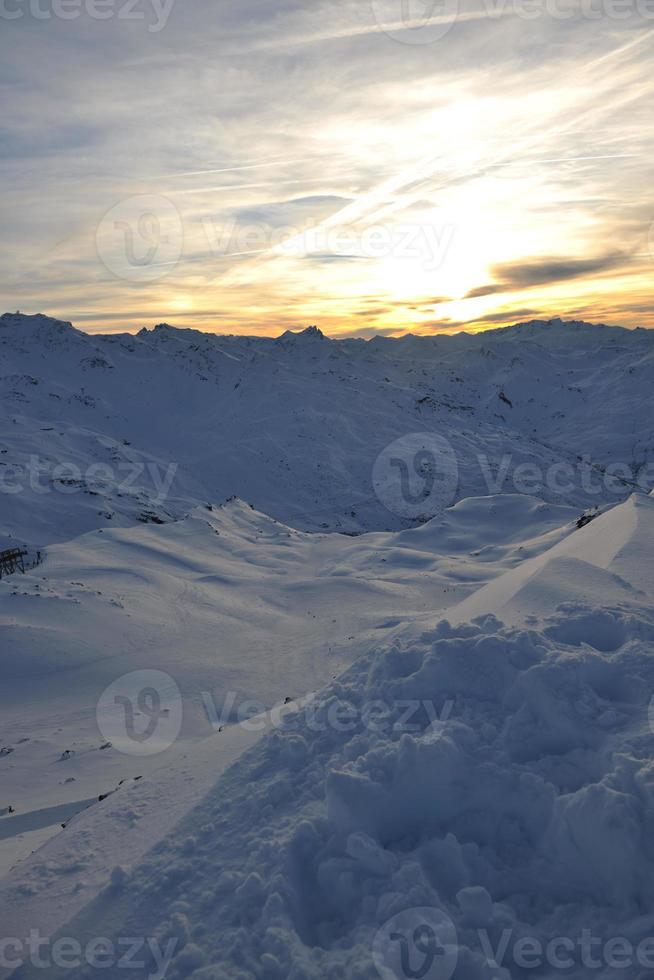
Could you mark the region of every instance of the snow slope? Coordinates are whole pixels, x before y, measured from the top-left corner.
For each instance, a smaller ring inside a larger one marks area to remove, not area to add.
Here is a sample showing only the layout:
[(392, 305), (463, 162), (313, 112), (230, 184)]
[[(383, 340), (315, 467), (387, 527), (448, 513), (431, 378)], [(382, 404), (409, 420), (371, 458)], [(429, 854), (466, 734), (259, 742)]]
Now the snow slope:
[[(237, 499), (217, 508), (199, 507), (187, 518), (174, 523), (93, 532), (49, 549), (45, 562), (29, 574), (0, 580), (0, 675), (0, 745), (13, 751), (0, 761), (0, 811), (11, 804), (16, 814), (0, 817), (0, 869), (6, 869), (61, 827), (60, 823), (127, 777), (145, 774), (162, 766), (161, 757), (129, 759), (115, 745), (104, 750), (95, 710), (103, 691), (119, 677), (141, 669), (167, 672), (178, 686), (184, 706), (180, 744), (185, 748), (211, 735), (216, 718), (207, 715), (206, 697), (218, 716), (232, 698), (227, 720), (233, 721), (243, 704), (254, 701), (267, 709), (286, 698), (319, 689), (380, 637), (404, 623), (431, 616), (435, 607), (445, 607), (532, 552), (543, 550), (574, 528), (572, 509), (537, 503), (526, 497), (507, 497), (464, 501), (420, 529), (360, 536), (300, 533), (259, 513)], [(473, 554), (490, 511), (495, 513), (488, 546)], [(61, 760), (65, 751), (75, 752), (74, 758)]]
[(609, 603), (620, 601), (636, 601), (649, 595), (652, 587), (650, 559), (654, 551), (654, 498), (634, 494), (626, 502), (602, 515), (570, 538), (485, 587), (451, 610), (451, 619), (455, 622), (465, 622), (490, 612), (512, 622), (518, 622), (526, 615), (542, 614), (555, 608), (556, 603), (578, 594), (587, 599), (592, 595)]
[[(471, 980), (533, 976), (533, 951), (557, 939), (556, 955), (571, 957), (566, 976), (641, 979), (653, 930), (652, 757), (654, 742), (648, 711), (654, 687), (653, 551), (654, 500), (640, 496), (614, 508), (579, 531), (544, 528), (524, 546), (530, 557), (518, 565), (519, 535), (504, 509), (507, 538), (514, 537), (502, 574), (449, 613), (404, 623), (366, 645), (352, 665), (239, 758), (208, 791), (189, 795), (195, 807), (133, 869), (130, 859), (95, 900), (99, 871), (93, 869), (85, 906), (78, 886), (93, 855), (102, 810), (90, 810), (72, 822), (74, 847), (65, 848), (66, 831), (5, 881), (2, 898), (10, 925), (36, 917), (50, 888), (80, 912), (58, 932), (85, 942), (93, 936), (149, 936), (174, 955), (165, 976), (228, 980), (401, 978), (402, 935), (408, 943), (417, 928), (436, 927), (442, 946), (436, 978)], [(448, 513), (449, 522), (394, 535), (393, 548), (410, 536), (460, 543), (463, 555), (476, 525), (481, 553), (503, 536), (487, 522), (488, 511), (506, 501), (465, 501)], [(101, 803), (109, 824), (127, 834), (135, 801), (134, 790)], [(558, 601), (531, 606), (530, 581), (547, 573)], [(461, 606), (483, 596), (483, 615), (464, 623)], [(539, 977), (559, 977), (561, 967), (542, 953)], [(107, 966), (103, 977), (143, 977), (145, 971)], [(498, 614), (519, 599), (522, 614), (502, 623)], [(611, 964), (616, 939), (623, 953), (619, 975)], [(591, 935), (596, 966), (590, 966), (582, 938)], [(78, 977), (79, 970), (52, 968), (47, 976)], [(526, 519), (532, 533), (537, 505), (532, 502)], [(41, 975), (26, 965), (15, 977)], [(625, 966), (624, 943), (631, 944), (631, 962)], [(530, 940), (531, 962), (519, 941)]]
[[(338, 529), (353, 531), (399, 529), (416, 523), (415, 514), (389, 511), (375, 491), (372, 466), (388, 445), (413, 433), (435, 434), (454, 447), (459, 475), (452, 500), (501, 492), (528, 492), (547, 500), (581, 506), (624, 499), (639, 479), (648, 489), (654, 484), (651, 392), (654, 379), (654, 338), (650, 332), (559, 321), (534, 322), (478, 335), (330, 340), (314, 328), (275, 339), (215, 335), (161, 325), (134, 335), (89, 336), (48, 317), (5, 314), (0, 320), (0, 534), (39, 547), (101, 527), (130, 526), (140, 520), (169, 520), (183, 516), (194, 506), (236, 495), (285, 523), (305, 530)], [(621, 465), (606, 476), (608, 465)]]
[[(575, 976), (615, 976), (604, 962), (607, 940), (630, 942), (633, 961), (619, 976), (642, 977), (643, 942), (652, 936), (652, 736), (647, 710), (654, 686), (653, 556), (654, 499), (629, 500), (482, 589), (470, 603), (483, 597), (483, 616), (457, 626), (436, 618), (418, 637), (410, 626), (391, 643), (380, 640), (320, 693), (310, 712), (300, 707), (228, 770), (192, 812), (127, 876), (115, 872), (110, 886), (62, 931), (67, 936), (153, 936), (175, 953), (167, 975), (174, 978), (364, 978), (401, 976), (397, 938), (421, 923), (436, 921), (447, 951), (435, 976), (470, 980), (529, 976), (517, 941), (542, 944), (561, 936)], [(576, 602), (534, 612), (529, 605), (528, 583), (546, 572), (554, 580), (570, 560), (576, 562)], [(505, 625), (495, 616), (522, 589), (523, 625)], [(598, 939), (602, 972), (588, 965), (578, 941), (585, 929)], [(578, 597), (600, 569), (607, 590), (583, 606)], [(141, 976), (143, 971), (108, 967), (103, 976)], [(14, 902), (25, 901), (25, 882), (8, 891)], [(112, 814), (117, 822), (131, 807), (128, 799)], [(548, 977), (561, 973), (545, 963), (538, 975)], [(49, 975), (79, 976), (74, 970), (49, 970)], [(32, 867), (31, 888), (38, 890), (37, 866)], [(457, 534), (458, 513), (445, 535)], [(610, 576), (619, 576), (622, 591), (617, 594)], [(374, 721), (365, 708), (377, 704)]]

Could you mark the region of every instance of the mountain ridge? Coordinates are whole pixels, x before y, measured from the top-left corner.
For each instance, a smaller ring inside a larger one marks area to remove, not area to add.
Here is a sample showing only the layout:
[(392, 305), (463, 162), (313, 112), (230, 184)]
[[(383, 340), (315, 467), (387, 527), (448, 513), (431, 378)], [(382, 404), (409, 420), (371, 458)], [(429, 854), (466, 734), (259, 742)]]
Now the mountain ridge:
[[(210, 334), (161, 324), (135, 334), (90, 335), (65, 322), (39, 315), (6, 314), (0, 318), (0, 492), (4, 488), (0, 535), (40, 546), (100, 527), (129, 526), (140, 520), (176, 520), (205, 502), (218, 503), (235, 495), (285, 523), (309, 531), (399, 530), (431, 518), (435, 511), (386, 506), (374, 466), (388, 451), (405, 453), (409, 479), (416, 479), (411, 439), (428, 439), (438, 469), (440, 448), (449, 444), (457, 460), (454, 500), (482, 494), (523, 492), (525, 466), (539, 475), (531, 492), (549, 501), (579, 507), (618, 501), (635, 489), (650, 490), (654, 484), (654, 420), (650, 394), (654, 381), (654, 332), (556, 320), (540, 321), (474, 335), (329, 340), (316, 328), (276, 338)], [(559, 474), (574, 469), (568, 490), (561, 488)], [(104, 466), (108, 481), (87, 478)], [(61, 495), (60, 466), (70, 497)], [(619, 464), (618, 472), (607, 478), (605, 469)], [(44, 478), (33, 476), (35, 461)]]
[(469, 331), (464, 328), (455, 332), (436, 332), (432, 334), (420, 334), (409, 331), (393, 338), (383, 334), (373, 334), (370, 338), (346, 335), (328, 336), (317, 326), (313, 325), (295, 330), (288, 329), (278, 335), (234, 334), (203, 330), (192, 327), (178, 327), (163, 320), (151, 327), (145, 326), (118, 332), (104, 333), (100, 331), (91, 333), (73, 325), (72, 321), (63, 320), (45, 313), (25, 314), (18, 311), (14, 313), (8, 312), (0, 315), (0, 328), (15, 324), (30, 322), (47, 323), (60, 329), (70, 327), (78, 333), (97, 338), (109, 338), (125, 336), (146, 337), (151, 334), (162, 334), (172, 331), (180, 333), (232, 339), (236, 338), (280, 340), (298, 338), (337, 341), (349, 341), (356, 340), (366, 344), (381, 340), (390, 342), (404, 340), (408, 338), (431, 340), (438, 338), (497, 336), (508, 331), (528, 332), (532, 330), (552, 330), (558, 327), (575, 330), (587, 328), (640, 333), (649, 333), (649, 329), (640, 326), (628, 327), (607, 323), (555, 317), (517, 321), (502, 327), (493, 327), (480, 331)]

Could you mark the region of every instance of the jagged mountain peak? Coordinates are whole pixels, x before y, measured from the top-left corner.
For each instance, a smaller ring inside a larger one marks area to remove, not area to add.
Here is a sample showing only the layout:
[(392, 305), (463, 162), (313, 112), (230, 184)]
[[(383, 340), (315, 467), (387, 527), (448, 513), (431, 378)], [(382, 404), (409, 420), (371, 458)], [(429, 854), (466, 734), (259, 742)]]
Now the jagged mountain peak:
[(278, 341), (286, 342), (290, 341), (295, 342), (299, 341), (302, 342), (320, 342), (327, 339), (321, 330), (316, 325), (312, 325), (300, 331), (294, 331), (288, 330), (278, 338)]

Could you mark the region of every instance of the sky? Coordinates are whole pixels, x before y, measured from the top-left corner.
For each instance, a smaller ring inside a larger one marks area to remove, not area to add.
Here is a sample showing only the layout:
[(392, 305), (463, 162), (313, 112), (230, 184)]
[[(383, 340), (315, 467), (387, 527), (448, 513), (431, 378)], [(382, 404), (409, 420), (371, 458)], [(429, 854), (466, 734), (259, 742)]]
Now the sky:
[(654, 74), (654, 0), (193, 0), (0, 0), (0, 164), (1, 170), (0, 309), (58, 316), (89, 332), (132, 331), (161, 322), (219, 332), (275, 335), (315, 323), (331, 336), (448, 332), (481, 329), (549, 316), (654, 327), (651, 281), (654, 258)]

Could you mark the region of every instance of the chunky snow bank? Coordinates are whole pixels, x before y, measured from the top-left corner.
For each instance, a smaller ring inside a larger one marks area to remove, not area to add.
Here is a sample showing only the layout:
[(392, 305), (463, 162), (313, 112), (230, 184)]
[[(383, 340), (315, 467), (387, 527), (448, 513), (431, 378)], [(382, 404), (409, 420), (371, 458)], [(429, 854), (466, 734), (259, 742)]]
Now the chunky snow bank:
[[(541, 631), (505, 628), (493, 617), (455, 628), (443, 622), (407, 649), (395, 647), (370, 654), (321, 696), (308, 716), (306, 709), (249, 754), (121, 889), (104, 895), (83, 921), (67, 926), (68, 935), (103, 934), (110, 922), (113, 936), (141, 934), (179, 942), (168, 977), (280, 980), (377, 977), (372, 952), (388, 964), (387, 978), (397, 977), (394, 942), (375, 933), (404, 912), (411, 927), (419, 926), (430, 908), (452, 923), (458, 949), (452, 975), (458, 980), (487, 980), (529, 975), (520, 969), (516, 943), (526, 936), (544, 945), (559, 936), (574, 943), (575, 977), (610, 976), (584, 967), (578, 942), (587, 930), (603, 942), (623, 936), (635, 947), (654, 933), (654, 856), (651, 843), (654, 772), (651, 761), (654, 740), (646, 722), (649, 698), (654, 686), (654, 622), (641, 616), (616, 613), (611, 617), (620, 645), (608, 652), (581, 641), (576, 626), (567, 636), (565, 614)], [(607, 613), (587, 610), (592, 633)], [(502, 970), (488, 963), (488, 951), (500, 948)], [(108, 970), (102, 975), (131, 977), (138, 972)], [(636, 969), (619, 974), (629, 978), (640, 976)]]

